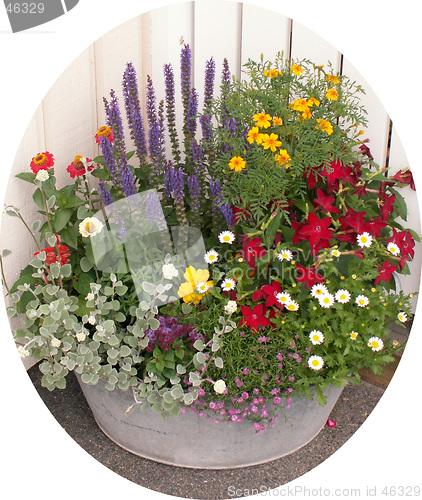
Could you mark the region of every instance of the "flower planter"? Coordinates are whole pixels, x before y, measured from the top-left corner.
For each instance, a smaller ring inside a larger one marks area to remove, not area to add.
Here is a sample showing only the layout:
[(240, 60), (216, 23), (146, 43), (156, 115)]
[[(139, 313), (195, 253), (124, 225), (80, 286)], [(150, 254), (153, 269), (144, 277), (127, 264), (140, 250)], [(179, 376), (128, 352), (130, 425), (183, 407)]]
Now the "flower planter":
[(282, 410), (287, 419), (281, 413), (274, 426), (256, 434), (251, 422), (224, 422), (217, 424), (205, 417), (199, 417), (191, 412), (174, 417), (165, 421), (158, 415), (149, 410), (144, 412), (137, 407), (126, 417), (125, 412), (133, 403), (132, 391), (108, 391), (101, 380), (94, 386), (83, 383), (77, 374), (78, 380), (96, 421), (103, 432), (114, 442), (128, 451), (142, 457), (166, 464), (184, 467), (206, 469), (220, 469), (242, 467), (260, 464), (285, 456), (299, 449), (316, 437), (325, 424), (343, 389), (330, 386), (326, 392), (327, 402), (325, 406), (321, 406), (317, 400), (299, 396), (294, 397), (291, 408)]

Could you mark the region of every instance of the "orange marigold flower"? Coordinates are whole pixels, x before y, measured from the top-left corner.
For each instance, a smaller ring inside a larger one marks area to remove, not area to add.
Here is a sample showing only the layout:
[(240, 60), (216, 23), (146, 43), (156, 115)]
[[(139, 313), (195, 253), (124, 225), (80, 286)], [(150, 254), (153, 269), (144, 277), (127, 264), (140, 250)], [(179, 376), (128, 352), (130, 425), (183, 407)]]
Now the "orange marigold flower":
[(329, 81), (330, 81), (335, 84), (339, 84), (340, 83), (340, 79), (336, 76), (329, 74), (326, 75), (326, 80)]
[(278, 154), (275, 155), (275, 159), (277, 163), (281, 166), (285, 166), (286, 169), (289, 168), (290, 164), (289, 166), (287, 162), (291, 159), (291, 158), (286, 149), (281, 149)]
[(308, 106), (312, 107), (313, 105), (318, 106), (320, 105), (320, 101), (317, 99), (313, 97), (311, 97), (307, 102)]
[(235, 172), (239, 172), (246, 167), (246, 163), (244, 159), (242, 157), (238, 156), (235, 156), (230, 160), (229, 165), (230, 169), (235, 170)]
[(269, 149), (273, 152), (275, 152), (277, 148), (281, 146), (282, 142), (278, 140), (278, 136), (277, 134), (271, 133), (271, 135), (267, 134), (264, 135), (262, 142), (264, 149)]
[(332, 124), (328, 121), (324, 119), (317, 119), (318, 125), (314, 127), (323, 131), (330, 135), (333, 133), (333, 128)]
[(332, 89), (328, 89), (328, 92), (327, 90), (326, 95), (327, 99), (331, 100), (333, 101), (338, 99), (338, 94), (337, 90), (330, 88)]
[(262, 144), (263, 134), (259, 133), (259, 128), (257, 127), (252, 127), (250, 131), (248, 133), (247, 139), (250, 144), (252, 144), (255, 140), (257, 144)]
[(291, 108), (296, 111), (302, 112), (309, 111), (309, 107), (308, 102), (304, 99), (297, 99), (299, 100), (295, 100), (293, 104), (291, 104)]
[(48, 170), (48, 168), (50, 168), (54, 166), (54, 158), (52, 154), (48, 152), (42, 152), (44, 153), (39, 153), (34, 157), (32, 159), (30, 164), (30, 168), (31, 168), (34, 174), (36, 174), (41, 170)]
[(300, 66), (296, 64), (293, 64), (291, 67), (291, 71), (292, 71), (294, 75), (298, 76), (303, 73), (303, 68)]
[(254, 121), (257, 122), (257, 126), (260, 128), (267, 128), (271, 126), (271, 116), (268, 114), (262, 112), (262, 113), (255, 114), (253, 118)]
[(114, 142), (113, 132), (111, 128), (107, 126), (103, 126), (99, 128), (95, 137), (97, 144), (100, 145), (100, 137), (104, 137), (108, 139), (110, 142)]
[(274, 117), (273, 118), (273, 122), (274, 126), (280, 126), (284, 123), (283, 122), (282, 118), (276, 116)]
[(271, 69), (273, 70), (270, 70), (269, 75), (270, 78), (274, 78), (278, 76), (279, 75), (279, 71), (275, 69)]
[(303, 112), (302, 115), (303, 118), (306, 119), (310, 119), (312, 116), (311, 112), (308, 108), (308, 110)]

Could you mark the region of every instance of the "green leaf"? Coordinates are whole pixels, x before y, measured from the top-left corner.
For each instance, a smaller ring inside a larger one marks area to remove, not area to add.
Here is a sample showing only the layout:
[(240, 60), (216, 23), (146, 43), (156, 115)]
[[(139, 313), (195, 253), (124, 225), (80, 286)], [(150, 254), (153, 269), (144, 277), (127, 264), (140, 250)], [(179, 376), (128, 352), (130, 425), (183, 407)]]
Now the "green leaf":
[(22, 172), (24, 173), (20, 173), (15, 176), (16, 177), (20, 179), (31, 183), (34, 184), (34, 181), (36, 176), (34, 173), (28, 172)]
[(58, 233), (67, 225), (71, 218), (73, 213), (73, 210), (69, 208), (58, 208), (55, 213), (54, 219), (54, 223), (55, 231)]
[(205, 347), (205, 346), (202, 340), (198, 339), (198, 341), (197, 339), (193, 345), (193, 347), (199, 351), (203, 351)]
[(62, 229), (60, 233), (61, 240), (67, 245), (71, 247), (76, 249), (78, 245), (76, 229), (74, 227), (68, 226)]
[(89, 260), (88, 258), (84, 256), (80, 261), (80, 265), (83, 272), (88, 272), (92, 269), (93, 265)]
[(275, 236), (280, 225), (281, 217), (281, 213), (277, 213), (277, 215), (272, 219), (264, 233), (267, 246), (271, 246), (274, 241)]
[(37, 206), (42, 209), (44, 210), (45, 208), (44, 198), (40, 189), (38, 187), (33, 194), (33, 199)]
[(93, 176), (101, 180), (108, 180), (110, 179), (110, 175), (108, 171), (104, 169), (96, 169), (91, 172), (91, 173)]

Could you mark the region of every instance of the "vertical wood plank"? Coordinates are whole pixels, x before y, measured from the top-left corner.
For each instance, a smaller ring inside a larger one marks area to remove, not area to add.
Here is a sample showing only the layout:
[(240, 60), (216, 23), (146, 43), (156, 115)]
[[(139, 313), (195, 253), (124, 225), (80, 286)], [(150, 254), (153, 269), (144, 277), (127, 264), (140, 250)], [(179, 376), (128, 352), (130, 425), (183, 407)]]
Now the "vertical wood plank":
[(285, 57), (288, 57), (290, 48), (290, 19), (280, 14), (270, 10), (247, 4), (243, 5), (242, 28), (242, 65), (250, 59), (259, 62), (263, 53), (264, 60), (273, 61), (279, 52), (283, 52)]
[(45, 132), (45, 146), (55, 157), (56, 176), (59, 185), (67, 184), (69, 178), (66, 168), (72, 161), (76, 154), (81, 154), (85, 156), (92, 156), (94, 152), (95, 123), (92, 114), (92, 102), (95, 102), (95, 95), (92, 95), (92, 90), (90, 76), (90, 52), (87, 48), (75, 61), (70, 64), (66, 71), (62, 74), (48, 93), (43, 101)]
[[(419, 290), (420, 284), (420, 271), (422, 263), (422, 243), (417, 242), (415, 246), (415, 256), (412, 262), (408, 262), (411, 273), (410, 275), (400, 276), (400, 281), (405, 293), (411, 293)], [(408, 214), (407, 221), (402, 222), (404, 226), (415, 230), (421, 236), (421, 230), (420, 209), (419, 207), (417, 193), (408, 186), (406, 186), (399, 191), (405, 198), (408, 209)], [(399, 170), (411, 167), (409, 164), (407, 157), (396, 129), (393, 126), (390, 149), (389, 160), (389, 166), (391, 169), (388, 175), (393, 175)], [(412, 301), (414, 308), (416, 305), (416, 296)]]
[(310, 59), (314, 64), (327, 66), (330, 61), (333, 66), (333, 69), (336, 73), (340, 71), (341, 54), (330, 44), (327, 41), (317, 34), (298, 22), (294, 21), (292, 23), (292, 37), (291, 56), (293, 60)]
[(364, 88), (365, 94), (360, 95), (361, 104), (366, 108), (368, 123), (367, 129), (362, 137), (370, 139), (368, 144), (375, 161), (383, 168), (386, 163), (390, 123), (390, 119), (384, 107), (369, 84), (353, 65), (344, 57), (343, 64), (343, 74), (349, 77), (352, 82), (355, 81)]

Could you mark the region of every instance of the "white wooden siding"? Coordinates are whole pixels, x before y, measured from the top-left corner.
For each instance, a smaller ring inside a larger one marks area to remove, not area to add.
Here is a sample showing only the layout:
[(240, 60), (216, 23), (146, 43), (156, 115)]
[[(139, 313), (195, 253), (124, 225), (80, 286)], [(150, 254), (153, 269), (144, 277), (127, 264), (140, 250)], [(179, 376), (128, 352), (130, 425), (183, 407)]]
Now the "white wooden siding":
[[(133, 62), (138, 75), (142, 99), (144, 100), (146, 76), (151, 74), (158, 100), (164, 98), (163, 64), (171, 63), (175, 72), (176, 88), (180, 95), (180, 50), (182, 41), (191, 45), (193, 57), (193, 83), (199, 94), (202, 107), (205, 61), (213, 57), (216, 63), (216, 86), (219, 86), (223, 59), (228, 58), (232, 74), (239, 78), (242, 65), (250, 58), (257, 60), (264, 54), (265, 59), (272, 60), (279, 50), (295, 59), (308, 58), (318, 64), (331, 64), (364, 86), (366, 93), (362, 100), (368, 112), (369, 124), (367, 136), (370, 140), (371, 150), (377, 162), (383, 166), (387, 163), (394, 171), (409, 165), (394, 126), (389, 150), (390, 118), (372, 90), (348, 60), (339, 53), (336, 48), (304, 26), (282, 15), (253, 5), (215, 0), (170, 5), (139, 16), (114, 29), (85, 50), (64, 72), (43, 99), (24, 136), (13, 166), (5, 202), (19, 207), (30, 219), (34, 218), (32, 202), (32, 186), (14, 178), (15, 173), (29, 170), (30, 159), (39, 152), (47, 150), (55, 154), (56, 170), (60, 185), (68, 181), (68, 175), (65, 170), (76, 154), (94, 157), (99, 153), (93, 137), (99, 127), (105, 123), (105, 116), (102, 99), (109, 96), (109, 91), (114, 88), (124, 111), (121, 84), (123, 74), (127, 62)], [(2, 247), (14, 250), (7, 263), (7, 278), (12, 282), (17, 276), (22, 262), (26, 262), (32, 251), (23, 228), (6, 219), (2, 226)], [(406, 194), (410, 213), (408, 223), (420, 233), (420, 221), (416, 194), (408, 188)], [(420, 261), (418, 245), (417, 257), (412, 265), (412, 275), (401, 280), (406, 292), (419, 290)], [(181, 110), (180, 97), (175, 110)], [(181, 125), (181, 112), (177, 117)]]

